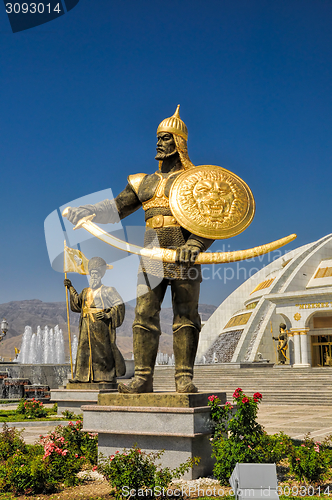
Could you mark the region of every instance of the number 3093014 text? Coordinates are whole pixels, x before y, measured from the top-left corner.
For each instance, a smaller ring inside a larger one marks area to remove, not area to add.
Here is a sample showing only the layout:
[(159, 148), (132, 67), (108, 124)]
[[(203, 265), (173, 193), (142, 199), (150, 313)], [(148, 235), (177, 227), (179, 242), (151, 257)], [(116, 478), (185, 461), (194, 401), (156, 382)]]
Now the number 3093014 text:
[(60, 13), (62, 12), (62, 10), (59, 3), (53, 8), (50, 3), (46, 4), (42, 3), (6, 3), (6, 10), (7, 14), (16, 13), (16, 14), (23, 13), (39, 14), (55, 12)]

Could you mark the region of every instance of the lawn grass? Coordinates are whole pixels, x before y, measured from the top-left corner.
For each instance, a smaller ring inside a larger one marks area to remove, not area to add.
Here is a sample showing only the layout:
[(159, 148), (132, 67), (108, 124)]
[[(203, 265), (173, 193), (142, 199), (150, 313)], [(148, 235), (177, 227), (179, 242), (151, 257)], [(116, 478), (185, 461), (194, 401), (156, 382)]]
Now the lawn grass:
[(57, 415), (52, 409), (47, 409), (48, 416), (41, 418), (34, 418), (28, 417), (23, 414), (16, 413), (16, 410), (12, 410), (0, 409), (0, 423), (5, 422), (21, 422), (28, 421), (26, 422), (36, 421), (40, 422), (45, 421), (56, 421), (69, 420), (66, 417)]
[(18, 402), (17, 398), (16, 400), (10, 400), (6, 399), (4, 400), (0, 400), (0, 405), (10, 405), (17, 404)]

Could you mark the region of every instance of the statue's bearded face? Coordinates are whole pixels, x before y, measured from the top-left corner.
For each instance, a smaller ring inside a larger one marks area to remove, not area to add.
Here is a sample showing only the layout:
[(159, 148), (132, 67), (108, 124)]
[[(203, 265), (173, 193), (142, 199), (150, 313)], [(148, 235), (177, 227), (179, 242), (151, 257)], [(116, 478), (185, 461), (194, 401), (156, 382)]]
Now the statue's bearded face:
[(170, 133), (164, 132), (160, 132), (157, 136), (157, 154), (155, 158), (157, 160), (164, 160), (164, 159), (169, 157), (176, 153), (177, 153), (175, 142), (172, 134)]
[(91, 270), (90, 275), (90, 280), (89, 282), (90, 288), (94, 289), (99, 288), (100, 285), (101, 287), (101, 273), (97, 270)]
[(228, 214), (234, 199), (234, 195), (230, 187), (226, 182), (216, 180), (204, 179), (196, 184), (193, 191), (193, 196), (197, 204), (200, 213), (211, 221), (217, 221), (222, 222), (223, 218)]

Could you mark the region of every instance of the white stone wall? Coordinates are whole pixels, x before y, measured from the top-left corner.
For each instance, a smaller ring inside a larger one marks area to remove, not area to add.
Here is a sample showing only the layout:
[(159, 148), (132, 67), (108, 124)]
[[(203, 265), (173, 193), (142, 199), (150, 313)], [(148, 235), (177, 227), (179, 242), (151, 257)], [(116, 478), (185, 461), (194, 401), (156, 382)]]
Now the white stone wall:
[[(325, 287), (317, 288), (306, 288), (322, 260), (332, 259), (332, 235), (327, 235), (319, 240), (306, 245), (292, 251), (266, 266), (245, 282), (224, 301), (206, 323), (202, 331), (198, 350), (197, 359), (201, 359), (209, 347), (223, 331), (229, 332), (231, 328), (224, 328), (229, 320), (238, 312), (252, 312), (251, 316), (246, 325), (234, 326), (234, 331), (243, 328), (243, 333), (237, 345), (232, 362), (254, 361), (257, 357), (257, 351), (272, 362), (277, 361), (271, 334), (271, 321), (274, 336), (278, 336), (280, 322), (286, 323), (287, 329), (302, 329), (301, 339), (302, 349), (307, 351), (305, 355), (311, 364), (311, 354), (310, 339), (304, 330), (309, 328), (309, 320), (316, 310), (305, 309), (301, 310), (301, 320), (295, 320), (294, 317), (299, 308), (295, 306), (306, 301), (312, 303), (327, 300), (331, 292), (330, 307), (332, 312), (332, 287), (327, 279)], [(256, 286), (265, 280), (275, 278), (269, 287), (252, 293)], [(290, 337), (290, 348), (287, 355), (294, 359), (293, 345), (295, 340)], [(254, 301), (259, 301), (255, 309), (246, 309), (247, 305)]]

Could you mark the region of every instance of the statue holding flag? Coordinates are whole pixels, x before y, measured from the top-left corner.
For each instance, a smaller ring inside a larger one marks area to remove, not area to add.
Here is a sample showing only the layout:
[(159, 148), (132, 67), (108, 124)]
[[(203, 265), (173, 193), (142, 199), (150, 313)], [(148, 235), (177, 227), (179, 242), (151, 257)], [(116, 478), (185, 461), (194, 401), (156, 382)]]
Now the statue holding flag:
[(65, 246), (65, 263), (64, 268), (65, 272), (77, 272), (90, 275), (89, 287), (83, 289), (79, 295), (70, 280), (65, 277), (64, 284), (69, 291), (70, 297), (70, 306), (72, 311), (80, 313), (79, 334), (79, 339), (76, 359), (75, 376), (70, 382), (75, 383), (99, 383), (116, 384), (116, 376), (124, 376), (126, 369), (123, 357), (116, 344), (116, 328), (122, 324), (125, 312), (124, 303), (115, 288), (104, 286), (100, 281), (109, 267), (101, 257), (93, 257), (88, 261), (80, 251)]

